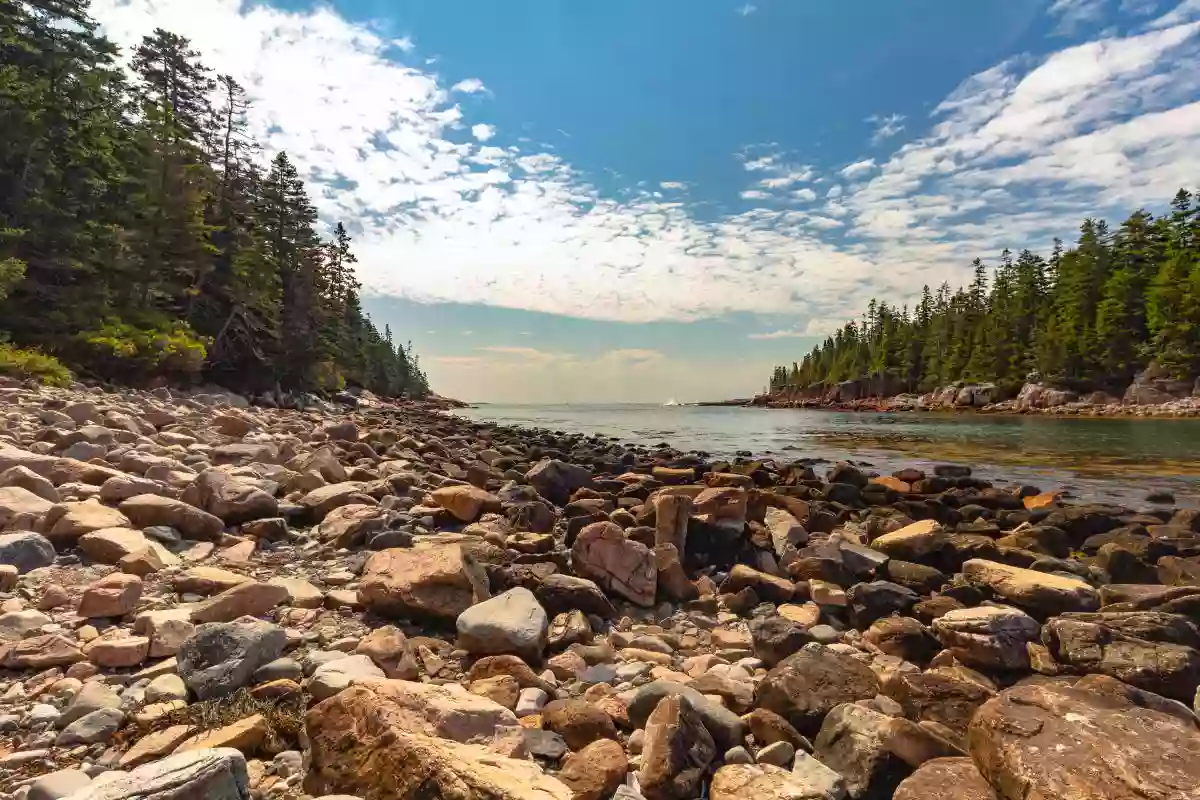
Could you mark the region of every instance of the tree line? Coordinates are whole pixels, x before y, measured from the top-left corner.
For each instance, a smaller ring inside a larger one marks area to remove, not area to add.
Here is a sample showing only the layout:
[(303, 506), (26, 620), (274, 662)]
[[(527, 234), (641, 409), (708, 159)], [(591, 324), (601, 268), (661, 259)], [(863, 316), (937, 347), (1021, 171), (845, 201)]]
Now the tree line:
[(128, 71), (119, 64), (117, 47), (100, 35), (84, 0), (8, 0), (0, 3), (0, 326), (4, 331), (0, 365), (37, 352), (42, 361), (60, 360), (82, 375), (127, 382), (212, 380), (241, 391), (305, 391), (360, 386), (387, 396), (427, 394), (428, 384), (412, 351), (392, 339), (391, 329), (378, 330), (361, 308), (350, 237), (341, 223), (322, 237), (316, 211), (292, 160), (282, 151), (263, 164), (260, 147), (248, 133), (246, 92), (231, 75), (214, 75), (184, 38), (158, 28), (136, 48)]
[(1200, 208), (1193, 193), (1180, 189), (1163, 217), (1137, 210), (1113, 232), (1103, 220), (1084, 220), (1077, 243), (1067, 250), (1057, 238), (1048, 258), (1025, 249), (1015, 257), (1005, 249), (993, 274), (976, 258), (972, 283), (953, 291), (947, 283), (933, 291), (925, 285), (920, 301), (912, 309), (872, 300), (863, 319), (849, 322), (791, 367), (776, 366), (771, 377), (771, 389), (831, 384), (868, 375), (890, 376), (907, 391), (928, 391), (957, 381), (992, 382), (1012, 392), (1034, 372), (1042, 380), (1070, 387), (1121, 389), (1153, 361), (1174, 379), (1194, 379), (1200, 372)]

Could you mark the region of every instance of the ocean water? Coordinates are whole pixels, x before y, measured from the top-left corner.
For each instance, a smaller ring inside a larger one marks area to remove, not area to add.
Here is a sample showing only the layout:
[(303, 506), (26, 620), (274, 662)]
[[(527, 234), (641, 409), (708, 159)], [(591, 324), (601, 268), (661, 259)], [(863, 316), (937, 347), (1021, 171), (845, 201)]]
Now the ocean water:
[(940, 462), (970, 464), (978, 476), (1004, 484), (1032, 484), (1044, 489), (1062, 489), (1081, 500), (1118, 502), (1137, 508), (1153, 507), (1144, 500), (1151, 490), (1170, 490), (1180, 506), (1200, 507), (1200, 420), (993, 416), (973, 414), (832, 412), (816, 410), (644, 405), (640, 404), (584, 405), (478, 405), (455, 412), (476, 420), (613, 437), (621, 442), (648, 445), (666, 442), (682, 450), (700, 450), (716, 456), (732, 456), (739, 451), (782, 459), (851, 460), (884, 472), (907, 466), (928, 467)]

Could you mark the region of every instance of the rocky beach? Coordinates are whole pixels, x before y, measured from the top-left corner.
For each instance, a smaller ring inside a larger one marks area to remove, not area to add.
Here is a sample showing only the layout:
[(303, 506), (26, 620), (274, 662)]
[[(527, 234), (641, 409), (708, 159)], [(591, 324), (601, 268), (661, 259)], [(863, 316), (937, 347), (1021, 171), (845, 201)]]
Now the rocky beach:
[(819, 475), (803, 464), (749, 460), (716, 463), (700, 454), (620, 445), (608, 439), (472, 423), (419, 403), (388, 404), (365, 394), (344, 405), (313, 401), (305, 411), (252, 407), (235, 394), (98, 390), (76, 385), (72, 390), (13, 386), (0, 391), (6, 421), (0, 453), (0, 793), (24, 800), (456, 797), (494, 800), (951, 798), (1191, 798), (1200, 775), (1200, 725), (1193, 711), (1200, 663), (1200, 512), (1064, 504), (1052, 490), (988, 485), (959, 464), (876, 476), (844, 462)]

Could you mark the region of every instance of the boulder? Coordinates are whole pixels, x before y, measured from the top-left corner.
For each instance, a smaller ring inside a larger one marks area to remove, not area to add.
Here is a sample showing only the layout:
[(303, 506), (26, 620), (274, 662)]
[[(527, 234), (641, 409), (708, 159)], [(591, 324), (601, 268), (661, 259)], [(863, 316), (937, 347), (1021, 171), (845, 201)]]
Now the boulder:
[(318, 522), (322, 520), (332, 511), (336, 508), (351, 504), (374, 504), (374, 500), (362, 491), (362, 484), (351, 481), (319, 487), (310, 492), (300, 499), (299, 505), (307, 510), (314, 520)]
[(768, 532), (775, 555), (783, 562), (794, 560), (798, 548), (803, 546), (808, 540), (808, 533), (797, 519), (787, 510), (771, 506), (765, 509), (764, 523)]
[(141, 596), (143, 589), (143, 581), (138, 576), (121, 573), (111, 573), (88, 586), (82, 594), (77, 613), (82, 617), (92, 618), (97, 617), (120, 617), (134, 610)]
[(435, 797), (486, 798), (490, 800), (572, 800), (572, 791), (555, 778), (548, 777), (532, 762), (497, 754), (506, 748), (506, 731), (493, 731), (492, 749), (476, 744), (458, 744), (467, 739), (487, 741), (487, 726), (502, 720), (516, 721), (510, 712), (491, 702), (459, 690), (455, 702), (498, 709), (495, 715), (485, 716), (470, 712), (456, 714), (443, 710), (427, 715), (422, 704), (412, 699), (439, 689), (443, 696), (451, 695), (450, 689), (395, 681), (379, 681), (355, 685), (315, 706), (306, 717), (307, 737), (311, 743), (311, 765), (303, 786), (309, 794), (349, 793), (389, 800), (418, 800)]
[(57, 502), (49, 500), (24, 487), (12, 485), (0, 486), (0, 528), (6, 528), (16, 519), (26, 520), (30, 523), (46, 514)]
[(595, 522), (582, 529), (572, 548), (572, 565), (579, 574), (593, 580), (608, 592), (618, 594), (643, 607), (654, 606), (657, 586), (657, 569), (653, 552), (641, 543), (627, 539), (621, 528), (613, 522)]
[(277, 584), (249, 581), (232, 587), (199, 604), (192, 611), (190, 620), (194, 623), (227, 622), (244, 616), (255, 617), (264, 615), (269, 611), (287, 600), (290, 595), (288, 588)]
[(224, 524), (220, 518), (206, 512), (180, 500), (151, 494), (142, 494), (123, 501), (119, 506), (121, 511), (135, 527), (144, 528), (155, 526), (169, 526), (177, 529), (188, 539), (209, 541), (219, 538), (224, 528)]
[(31, 570), (52, 565), (56, 557), (54, 546), (46, 537), (32, 531), (20, 531), (0, 535), (0, 564), (15, 566), (21, 575)]
[(78, 539), (78, 547), (84, 554), (97, 563), (106, 564), (116, 564), (124, 557), (150, 548), (150, 542), (141, 531), (128, 528), (106, 528), (86, 533)]
[(465, 548), (456, 544), (447, 544), (424, 549), (388, 549), (373, 553), (366, 562), (358, 592), (359, 602), (381, 614), (453, 620), (476, 603), (487, 599), (490, 595), (488, 580), (483, 568)]
[(601, 739), (566, 757), (557, 776), (574, 794), (574, 800), (604, 800), (612, 795), (623, 782), (628, 772), (628, 760), (620, 743), (607, 739)]
[(949, 540), (949, 534), (936, 520), (929, 519), (916, 522), (891, 533), (887, 533), (871, 542), (871, 547), (893, 558), (905, 561), (921, 563), (938, 554)]
[(930, 721), (944, 726), (955, 733), (964, 743), (968, 725), (977, 709), (995, 694), (992, 690), (976, 682), (963, 679), (947, 673), (931, 671), (922, 673), (898, 672), (890, 677), (884, 688), (884, 694), (900, 703), (906, 717), (915, 721)]
[[(827, 768), (819, 770), (791, 771), (769, 765), (737, 764), (727, 764), (716, 771), (709, 787), (709, 800), (845, 800), (846, 794), (843, 783), (838, 775)], [(824, 766), (809, 757), (809, 760), (818, 767)]]
[(287, 639), (282, 627), (253, 619), (241, 619), (236, 621), (208, 623), (198, 626), (193, 635), (182, 644), (177, 655), (177, 671), (192, 692), (201, 700), (224, 697), (248, 684), (254, 672), (260, 667), (278, 658), (283, 652)]
[(987, 586), (1000, 597), (1017, 606), (1037, 615), (1050, 616), (1071, 611), (1093, 611), (1099, 607), (1099, 594), (1093, 587), (1081, 579), (1024, 569), (981, 559), (972, 559), (963, 563), (962, 574), (971, 582)]
[(352, 548), (369, 538), (373, 534), (386, 529), (389, 515), (387, 511), (377, 506), (357, 503), (352, 503), (334, 509), (324, 517), (317, 528), (317, 533), (320, 538), (336, 547)]
[(125, 712), (115, 708), (103, 708), (85, 715), (68, 725), (59, 733), (54, 742), (57, 747), (69, 747), (77, 745), (88, 745), (108, 742), (125, 721)]
[(562, 736), (571, 749), (578, 750), (599, 739), (618, 739), (617, 732), (612, 719), (606, 712), (593, 704), (581, 699), (553, 700), (544, 707), (541, 714), (544, 727)]
[(315, 670), (308, 683), (309, 691), (316, 702), (321, 701), (338, 693), (357, 681), (365, 679), (381, 679), (387, 676), (367, 655), (348, 655), (348, 656), (323, 663)]
[(1056, 618), (1048, 621), (1042, 632), (1042, 640), (1055, 660), (1084, 672), (1103, 674), (1140, 688), (1191, 704), (1200, 683), (1200, 652), (1187, 645), (1150, 641), (1126, 635), (1103, 624), (1066, 618)]
[(548, 614), (554, 616), (574, 610), (608, 619), (616, 617), (616, 611), (608, 597), (594, 581), (558, 573), (554, 573), (546, 577), (534, 590), (536, 596)]
[(473, 606), (460, 614), (457, 619), (458, 646), (474, 656), (505, 654), (515, 654), (532, 663), (540, 662), (547, 643), (549, 622), (545, 611), (529, 589), (518, 587)]
[(134, 621), (133, 628), (134, 633), (149, 638), (148, 657), (155, 658), (174, 656), (182, 645), (195, 631), (195, 626), (191, 621), (191, 609), (187, 607), (177, 607), (172, 609), (152, 610), (139, 613)]
[(997, 800), (996, 794), (979, 773), (971, 759), (964, 757), (949, 757), (930, 760), (923, 764), (899, 785), (892, 800)]
[(197, 797), (206, 800), (250, 800), (250, 784), (246, 761), (242, 753), (233, 748), (221, 748), (190, 751), (173, 755), (138, 767), (126, 773), (109, 773), (110, 777), (102, 781), (95, 781), (71, 795), (68, 800), (192, 800)]
[(1103, 694), (1054, 682), (1015, 685), (981, 707), (975, 716), (969, 730), (970, 756), (1000, 800), (1058, 799), (1063, 800), (1101, 800), (1191, 797), (1200, 781), (1200, 732), (1193, 721), (1141, 706), (1115, 693)]
[(745, 723), (738, 715), (696, 690), (684, 685), (666, 680), (656, 680), (639, 687), (627, 695), (628, 718), (634, 727), (644, 727), (651, 715), (663, 698), (678, 695), (686, 697), (701, 719), (721, 752), (743, 744), (745, 733)]
[(710, 764), (716, 756), (715, 745), (699, 714), (684, 695), (668, 695), (660, 701), (646, 722), (641, 766), (638, 773), (639, 784), (647, 800), (689, 800), (696, 796)]
[(448, 485), (430, 493), (434, 501), (458, 520), (464, 522), (474, 522), (484, 512), (501, 512), (501, 503), (499, 498), (483, 489), (470, 485)]
[(982, 606), (974, 608), (953, 609), (933, 621), (932, 625), (935, 635), (944, 647), (963, 663), (984, 669), (1023, 670), (1030, 666), (1026, 643), (1037, 640), (1041, 626), (1030, 616), (1015, 608), (999, 606)]
[(855, 658), (820, 644), (810, 643), (769, 671), (758, 687), (756, 705), (779, 714), (802, 734), (810, 737), (818, 732), (826, 714), (839, 705), (872, 698), (880, 692), (879, 679), (869, 666)]
[(278, 502), (275, 497), (253, 484), (220, 469), (210, 468), (200, 473), (185, 489), (180, 499), (184, 502), (201, 509), (221, 519), (225, 524), (234, 525), (254, 519), (274, 517), (278, 515)]
[(761, 659), (769, 669), (795, 653), (812, 640), (807, 627), (778, 615), (751, 619), (750, 628), (755, 656)]
[(404, 633), (394, 626), (388, 625), (373, 630), (359, 642), (355, 649), (356, 654), (367, 655), (380, 668), (389, 679), (416, 680), (419, 676), (419, 667)]
[(586, 468), (554, 459), (547, 458), (537, 463), (526, 473), (525, 478), (537, 491), (543, 497), (560, 506), (567, 504), (571, 494), (580, 488), (591, 484), (592, 475)]
[(27, 669), (42, 670), (57, 666), (66, 666), (85, 660), (83, 653), (79, 650), (74, 641), (58, 634), (45, 634), (23, 639), (0, 648), (0, 663), (10, 669)]
[(67, 545), (72, 544), (84, 534), (100, 529), (130, 526), (130, 521), (123, 513), (92, 500), (64, 503), (52, 507), (45, 515), (44, 523), (48, 528), (47, 537), (53, 542), (59, 542)]

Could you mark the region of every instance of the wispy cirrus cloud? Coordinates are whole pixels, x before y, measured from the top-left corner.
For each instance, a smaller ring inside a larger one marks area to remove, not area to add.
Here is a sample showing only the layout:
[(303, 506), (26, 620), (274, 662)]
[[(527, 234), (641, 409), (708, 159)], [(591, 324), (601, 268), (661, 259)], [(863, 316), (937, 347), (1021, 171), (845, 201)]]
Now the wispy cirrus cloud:
[(758, 10), (757, 6), (750, 3), (747, 3), (734, 10), (741, 16), (746, 17), (754, 13)]
[(875, 130), (871, 140), (873, 144), (878, 144), (897, 135), (903, 131), (905, 127), (903, 123), (906, 119), (905, 115), (895, 113), (888, 115), (873, 115), (864, 121), (874, 124)]
[(1081, 28), (1086, 25), (1099, 23), (1104, 19), (1107, 0), (1055, 0), (1046, 13), (1058, 19), (1058, 25), (1054, 33), (1061, 36), (1072, 36)]

